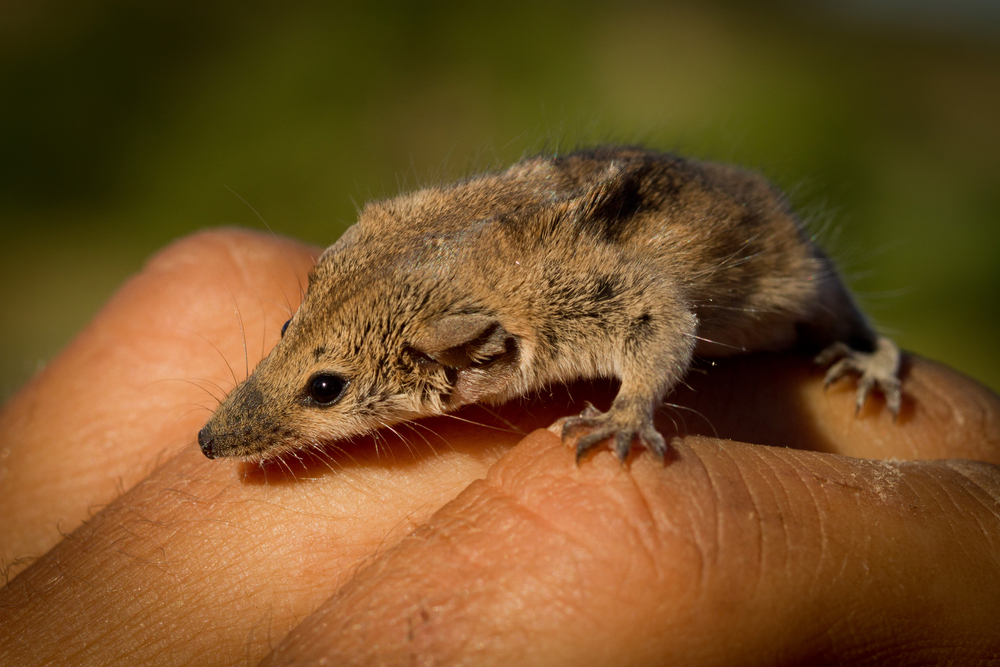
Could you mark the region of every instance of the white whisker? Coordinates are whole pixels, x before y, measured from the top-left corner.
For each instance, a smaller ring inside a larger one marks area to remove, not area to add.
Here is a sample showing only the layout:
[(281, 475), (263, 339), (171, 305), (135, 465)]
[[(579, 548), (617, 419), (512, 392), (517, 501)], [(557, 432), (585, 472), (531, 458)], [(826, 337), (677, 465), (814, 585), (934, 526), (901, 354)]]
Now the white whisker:
[(732, 345), (713, 340), (707, 338), (684, 332), (682, 332), (682, 335), (702, 341), (725, 347), (743, 352), (747, 352), (745, 347)]

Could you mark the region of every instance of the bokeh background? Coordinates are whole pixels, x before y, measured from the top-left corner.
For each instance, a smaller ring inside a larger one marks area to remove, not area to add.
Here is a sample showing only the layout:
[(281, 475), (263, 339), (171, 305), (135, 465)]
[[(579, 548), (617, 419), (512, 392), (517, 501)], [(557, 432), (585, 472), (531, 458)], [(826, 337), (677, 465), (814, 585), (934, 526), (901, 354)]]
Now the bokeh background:
[(1000, 386), (1000, 4), (992, 0), (869, 0), (632, 3), (558, 2), (460, 3), (288, 3), (171, 0), (167, 2), (0, 0), (0, 398), (8, 397), (78, 331), (123, 280), (157, 249), (192, 231), (221, 224), (265, 228), (252, 206), (274, 231), (327, 246), (355, 219), (356, 206), (366, 199), (512, 162), (527, 153), (606, 142), (641, 143), (698, 157), (736, 162), (761, 170), (782, 187), (821, 234), (879, 327), (910, 350), (945, 361), (993, 388)]

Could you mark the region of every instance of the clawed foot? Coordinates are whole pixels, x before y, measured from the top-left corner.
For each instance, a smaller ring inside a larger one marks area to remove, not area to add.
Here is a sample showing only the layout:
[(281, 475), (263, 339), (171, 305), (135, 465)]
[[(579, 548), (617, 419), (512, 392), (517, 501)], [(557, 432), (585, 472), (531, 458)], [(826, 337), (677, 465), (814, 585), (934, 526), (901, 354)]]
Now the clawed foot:
[(898, 378), (900, 355), (898, 347), (890, 340), (879, 336), (874, 352), (863, 352), (855, 350), (842, 342), (834, 343), (815, 358), (816, 364), (825, 365), (832, 364), (826, 375), (824, 386), (828, 386), (850, 373), (859, 374), (858, 387), (856, 397), (856, 411), (860, 411), (872, 387), (877, 387), (884, 397), (888, 408), (894, 417), (898, 415), (901, 405), (901, 397), (900, 382)]
[(662, 460), (665, 456), (667, 447), (664, 439), (654, 427), (651, 417), (639, 418), (624, 415), (613, 408), (604, 414), (589, 404), (580, 415), (568, 418), (563, 422), (562, 437), (565, 442), (569, 442), (574, 432), (585, 430), (589, 431), (576, 439), (576, 458), (578, 463), (589, 452), (609, 438), (613, 438), (613, 449), (619, 460), (624, 461), (630, 452), (633, 441), (637, 436), (642, 445), (654, 453)]

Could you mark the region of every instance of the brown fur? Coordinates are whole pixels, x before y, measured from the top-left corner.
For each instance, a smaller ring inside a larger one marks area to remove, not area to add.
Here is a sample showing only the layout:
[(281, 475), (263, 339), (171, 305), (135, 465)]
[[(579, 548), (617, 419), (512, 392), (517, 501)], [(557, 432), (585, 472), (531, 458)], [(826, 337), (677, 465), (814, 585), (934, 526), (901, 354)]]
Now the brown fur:
[[(261, 457), (348, 437), (419, 416), (439, 414), (472, 402), (501, 402), (549, 384), (590, 377), (618, 377), (621, 391), (607, 413), (592, 411), (566, 421), (565, 438), (584, 430), (576, 445), (580, 456), (610, 436), (620, 457), (627, 455), (635, 437), (662, 456), (666, 445), (651, 423), (658, 403), (687, 372), (693, 355), (715, 356), (786, 348), (805, 338), (818, 349), (833, 344), (823, 361), (841, 360), (831, 371), (830, 380), (850, 370), (862, 373), (859, 404), (873, 383), (881, 388), (894, 412), (898, 407), (898, 349), (872, 331), (843, 286), (830, 260), (813, 244), (779, 192), (760, 176), (727, 166), (692, 161), (639, 149), (609, 147), (562, 156), (527, 159), (503, 171), (366, 205), (358, 222), (324, 253), (311, 273), (309, 291), (278, 345), (247, 380), (227, 398), (198, 437), (207, 456)], [(349, 383), (339, 400), (323, 407), (309, 397), (312, 377), (332, 373)]]

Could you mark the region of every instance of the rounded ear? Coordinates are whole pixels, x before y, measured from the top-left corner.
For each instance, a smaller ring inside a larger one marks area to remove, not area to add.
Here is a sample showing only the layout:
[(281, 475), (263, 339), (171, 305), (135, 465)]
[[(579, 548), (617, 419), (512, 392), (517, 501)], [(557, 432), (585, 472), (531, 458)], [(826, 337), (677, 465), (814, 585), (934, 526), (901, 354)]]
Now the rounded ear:
[(486, 360), (506, 351), (505, 339), (510, 336), (496, 319), (482, 314), (459, 314), (440, 317), (425, 324), (418, 333), (413, 342), (413, 349), (443, 366), (454, 368), (463, 368)]
[(456, 314), (441, 317), (426, 323), (415, 337), (411, 347), (419, 356), (446, 369), (452, 388), (448, 404), (452, 408), (477, 401), (488, 396), (501, 394), (517, 367), (520, 352), (517, 337), (509, 333), (495, 318), (481, 314)]

